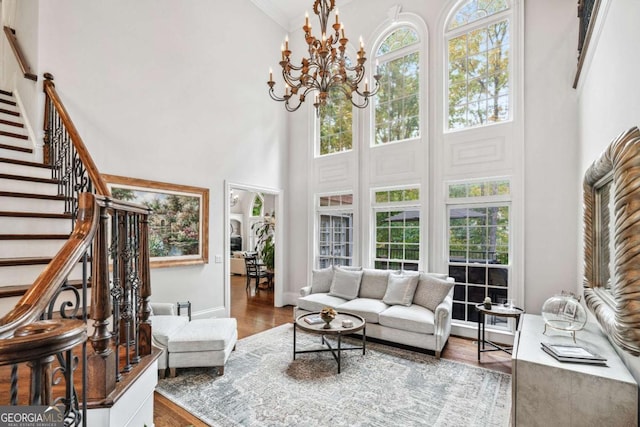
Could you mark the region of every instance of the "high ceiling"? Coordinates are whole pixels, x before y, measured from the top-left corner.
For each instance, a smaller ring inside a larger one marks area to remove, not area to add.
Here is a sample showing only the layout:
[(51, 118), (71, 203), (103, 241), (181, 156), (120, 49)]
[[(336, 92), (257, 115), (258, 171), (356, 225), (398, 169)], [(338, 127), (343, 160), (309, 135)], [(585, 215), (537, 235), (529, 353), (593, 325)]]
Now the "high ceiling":
[[(303, 25), (305, 10), (311, 14), (314, 0), (251, 0), (254, 4), (281, 26), (288, 31)], [(353, 0), (335, 0), (338, 7), (349, 3)]]

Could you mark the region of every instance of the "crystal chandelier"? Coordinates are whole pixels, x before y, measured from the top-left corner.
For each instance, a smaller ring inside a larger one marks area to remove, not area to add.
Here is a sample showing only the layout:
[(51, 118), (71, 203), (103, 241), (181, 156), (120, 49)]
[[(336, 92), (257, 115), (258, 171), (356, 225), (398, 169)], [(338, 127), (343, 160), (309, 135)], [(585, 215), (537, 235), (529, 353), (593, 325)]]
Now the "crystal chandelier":
[[(364, 64), (366, 60), (363, 43), (361, 38), (356, 64), (351, 65), (345, 53), (348, 40), (345, 36), (344, 27), (339, 18), (338, 10), (335, 11), (335, 22), (332, 26), (334, 34), (327, 34), (327, 29), (330, 13), (335, 9), (335, 0), (314, 0), (313, 11), (319, 17), (321, 34), (319, 39), (312, 35), (308, 14), (306, 14), (304, 30), (309, 56), (302, 59), (300, 66), (293, 65), (290, 60), (291, 52), (288, 45), (288, 37), (281, 48), (282, 54), (280, 64), (285, 85), (284, 96), (276, 95), (274, 89), (275, 83), (271, 69), (268, 84), (271, 98), (285, 103), (286, 110), (292, 112), (297, 110), (302, 104), (310, 92), (315, 91), (314, 107), (319, 115), (319, 107), (326, 105), (331, 89), (339, 89), (349, 101), (357, 108), (365, 108), (369, 103), (369, 98), (378, 92), (380, 75), (375, 72), (373, 90), (370, 90), (368, 81), (365, 77), (365, 69)], [(363, 91), (359, 86), (364, 78), (364, 85)], [(361, 99), (354, 99), (354, 93), (358, 95)]]

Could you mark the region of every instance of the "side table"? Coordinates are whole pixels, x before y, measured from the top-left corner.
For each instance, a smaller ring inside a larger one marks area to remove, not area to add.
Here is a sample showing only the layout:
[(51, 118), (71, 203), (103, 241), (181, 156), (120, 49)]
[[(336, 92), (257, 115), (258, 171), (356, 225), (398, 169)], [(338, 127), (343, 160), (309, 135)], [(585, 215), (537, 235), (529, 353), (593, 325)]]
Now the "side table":
[[(478, 361), (480, 362), (482, 352), (499, 351), (503, 351), (509, 354), (512, 354), (513, 348), (512, 346), (503, 346), (495, 343), (485, 338), (485, 315), (491, 315), (501, 317), (512, 318), (516, 318), (516, 331), (518, 328), (520, 316), (526, 312), (522, 309), (517, 307), (506, 307), (494, 304), (490, 309), (485, 308), (484, 304), (481, 303), (474, 306), (479, 313), (478, 322)], [(492, 348), (485, 348), (488, 344)]]

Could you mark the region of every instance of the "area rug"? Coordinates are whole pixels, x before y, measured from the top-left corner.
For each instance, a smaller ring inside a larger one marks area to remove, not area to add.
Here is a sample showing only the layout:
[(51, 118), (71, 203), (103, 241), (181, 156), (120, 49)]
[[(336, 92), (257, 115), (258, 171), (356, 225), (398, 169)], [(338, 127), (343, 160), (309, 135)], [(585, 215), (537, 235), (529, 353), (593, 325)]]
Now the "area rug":
[[(433, 356), (376, 343), (368, 343), (366, 354), (356, 350), (342, 353), (342, 373), (337, 374), (337, 365), (330, 353), (299, 354), (294, 362), (292, 355), (293, 325), (288, 324), (240, 340), (227, 362), (223, 376), (216, 376), (216, 368), (180, 369), (177, 377), (160, 380), (156, 390), (212, 426), (332, 426), (508, 426), (511, 403), (511, 379), (510, 375), (442, 359), (438, 360)], [(298, 350), (319, 347), (320, 336), (298, 332)]]

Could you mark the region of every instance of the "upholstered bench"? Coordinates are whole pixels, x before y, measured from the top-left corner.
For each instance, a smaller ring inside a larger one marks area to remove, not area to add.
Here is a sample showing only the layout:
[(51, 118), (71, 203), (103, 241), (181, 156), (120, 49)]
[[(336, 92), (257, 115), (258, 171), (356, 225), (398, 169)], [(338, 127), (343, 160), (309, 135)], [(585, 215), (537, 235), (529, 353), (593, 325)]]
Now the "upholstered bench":
[(181, 328), (173, 333), (168, 338), (168, 364), (170, 371), (170, 376), (174, 377), (176, 373), (176, 368), (199, 367), (217, 367), (219, 376), (224, 374), (224, 366), (237, 341), (237, 323), (235, 318), (221, 318), (217, 319), (200, 319), (189, 322)]

